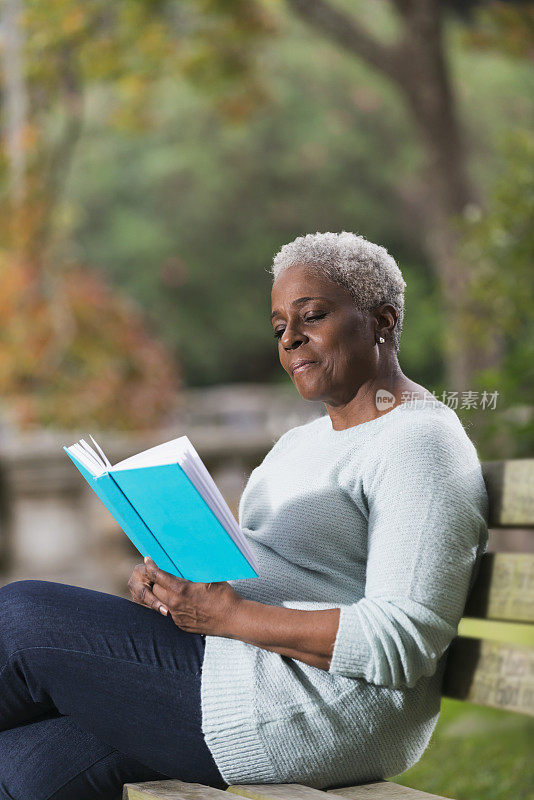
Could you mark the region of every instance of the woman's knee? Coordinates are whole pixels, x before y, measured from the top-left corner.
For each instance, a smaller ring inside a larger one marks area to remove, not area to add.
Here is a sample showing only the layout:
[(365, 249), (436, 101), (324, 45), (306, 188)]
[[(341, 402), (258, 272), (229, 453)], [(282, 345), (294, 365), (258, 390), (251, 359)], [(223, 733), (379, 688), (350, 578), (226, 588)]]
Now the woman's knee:
[[(26, 579), (12, 582), (0, 587), (0, 648), (9, 651), (3, 653), (4, 657), (14, 648), (29, 644), (28, 639), (42, 630), (43, 619), (46, 614), (47, 601), (55, 584), (43, 580), (31, 579)], [(22, 636), (24, 642), (20, 641)]]
[(33, 599), (35, 596), (40, 594), (53, 584), (48, 581), (36, 579), (22, 579), (10, 582), (0, 587), (0, 597), (2, 600), (2, 604), (10, 598), (29, 598)]
[(31, 579), (13, 581), (1, 587), (0, 588), (0, 616), (3, 617), (12, 613), (16, 619), (21, 613), (36, 607), (49, 593), (54, 584), (43, 580)]

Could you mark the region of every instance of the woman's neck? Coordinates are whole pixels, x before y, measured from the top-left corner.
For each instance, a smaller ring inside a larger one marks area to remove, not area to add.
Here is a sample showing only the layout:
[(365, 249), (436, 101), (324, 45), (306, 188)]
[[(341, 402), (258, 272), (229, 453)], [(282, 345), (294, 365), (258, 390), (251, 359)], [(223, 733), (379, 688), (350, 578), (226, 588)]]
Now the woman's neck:
[(377, 376), (360, 386), (357, 392), (348, 402), (337, 404), (325, 403), (326, 409), (331, 419), (334, 430), (342, 430), (377, 418), (387, 413), (399, 404), (406, 401), (406, 393), (412, 399), (428, 397), (434, 397), (424, 387), (412, 381), (403, 374), (399, 367), (397, 373)]

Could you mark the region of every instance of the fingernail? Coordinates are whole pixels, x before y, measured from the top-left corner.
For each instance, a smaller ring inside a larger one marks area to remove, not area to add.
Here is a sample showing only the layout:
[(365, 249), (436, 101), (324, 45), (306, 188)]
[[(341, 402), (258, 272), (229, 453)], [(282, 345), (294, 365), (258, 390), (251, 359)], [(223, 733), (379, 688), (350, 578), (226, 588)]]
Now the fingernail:
[(159, 609), (159, 610), (163, 615), (167, 615), (168, 611), (164, 606), (160, 606)]
[(147, 563), (148, 563), (149, 557), (147, 556), (145, 557), (144, 558), (144, 562)]

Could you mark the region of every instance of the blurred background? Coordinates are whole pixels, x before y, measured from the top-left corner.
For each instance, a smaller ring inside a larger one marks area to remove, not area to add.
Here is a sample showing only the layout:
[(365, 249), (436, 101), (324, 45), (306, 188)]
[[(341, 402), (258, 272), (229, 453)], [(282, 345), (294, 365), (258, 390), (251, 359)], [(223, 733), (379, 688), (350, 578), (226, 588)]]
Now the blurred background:
[[(86, 486), (61, 448), (92, 432), (113, 462), (153, 445), (187, 433), (235, 513), (247, 476), (284, 431), (325, 412), (323, 406), (302, 400), (279, 364), (269, 319), (272, 257), (284, 243), (309, 232), (351, 230), (389, 248), (407, 281), (405, 319), (399, 358), (402, 370), (455, 409), (483, 459), (534, 458), (534, 79), (534, 3), (448, 0), (121, 0), (2, 0), (0, 7), (1, 136), (0, 181), (0, 584), (25, 577), (56, 580), (128, 596), (126, 582), (140, 556), (103, 506)], [(460, 798), (528, 798), (534, 793), (533, 724), (521, 715), (446, 702), (432, 743), (421, 761), (396, 782)], [(533, 550), (532, 535), (518, 528), (510, 533), (491, 532), (489, 549)], [(506, 731), (495, 746), (495, 729)]]

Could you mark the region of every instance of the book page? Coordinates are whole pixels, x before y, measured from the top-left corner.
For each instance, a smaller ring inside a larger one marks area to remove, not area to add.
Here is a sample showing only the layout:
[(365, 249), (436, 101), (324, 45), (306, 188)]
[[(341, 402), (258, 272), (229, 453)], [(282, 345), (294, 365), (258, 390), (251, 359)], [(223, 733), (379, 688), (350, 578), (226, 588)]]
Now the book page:
[(100, 455), (103, 462), (107, 468), (112, 468), (112, 466), (110, 462), (107, 458), (102, 449), (93, 437), (91, 434), (90, 437), (98, 451), (99, 455)]
[(130, 469), (148, 466), (156, 466), (174, 463), (182, 456), (187, 446), (188, 440), (186, 435), (153, 447), (125, 459), (114, 465), (112, 469)]
[(217, 485), (190, 441), (188, 440), (188, 447), (184, 461), (180, 464), (201, 495), (206, 501), (223, 526), (227, 531), (241, 551), (258, 572), (259, 567), (247, 541)]
[(92, 473), (95, 477), (102, 473), (102, 466), (78, 443), (77, 443), (67, 448), (83, 465), (87, 469)]
[(98, 464), (100, 468), (107, 469), (107, 464), (101, 457), (84, 439), (80, 439), (79, 444), (90, 457)]
[(192, 482), (241, 551), (257, 572), (259, 572), (259, 565), (245, 537), (214, 480), (191, 443), (189, 441), (189, 449), (181, 466)]

